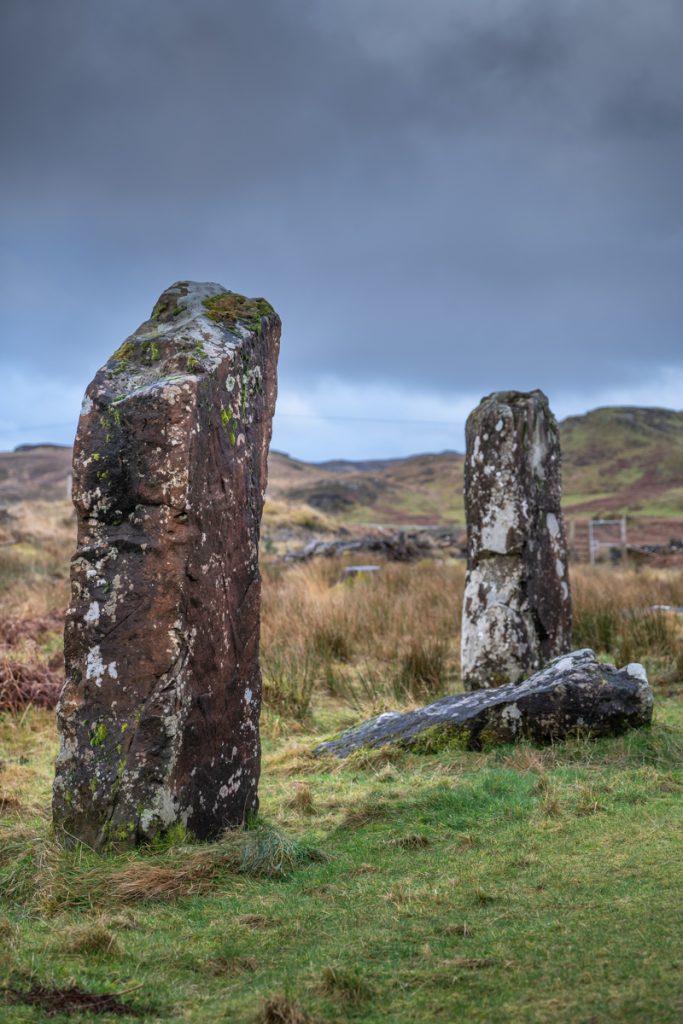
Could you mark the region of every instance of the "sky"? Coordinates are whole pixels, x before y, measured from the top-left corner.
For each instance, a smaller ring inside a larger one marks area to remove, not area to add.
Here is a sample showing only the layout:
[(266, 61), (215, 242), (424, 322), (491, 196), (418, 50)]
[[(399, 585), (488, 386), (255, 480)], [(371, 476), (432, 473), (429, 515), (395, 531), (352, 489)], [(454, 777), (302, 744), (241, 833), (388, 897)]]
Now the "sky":
[(0, 372), (4, 383), (0, 419), (0, 449), (35, 441), (72, 442), (83, 390), (114, 349), (148, 316), (160, 292), (177, 279), (218, 281), (232, 290), (269, 299), (284, 321), (273, 446), (303, 459), (385, 457), (462, 448), (464, 419), (483, 395), (499, 389), (544, 389), (559, 417), (614, 403), (681, 408), (683, 388), (683, 4), (677, 0), (182, 0), (2, 0), (0, 7), (0, 256)]

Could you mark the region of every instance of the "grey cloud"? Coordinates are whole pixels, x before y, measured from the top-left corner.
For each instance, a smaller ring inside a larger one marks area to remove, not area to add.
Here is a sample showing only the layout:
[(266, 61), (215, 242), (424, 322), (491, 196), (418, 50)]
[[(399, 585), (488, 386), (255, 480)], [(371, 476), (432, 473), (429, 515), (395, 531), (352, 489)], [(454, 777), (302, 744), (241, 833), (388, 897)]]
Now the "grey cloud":
[(529, 385), (598, 389), (606, 380), (627, 385), (660, 366), (680, 364), (683, 143), (681, 120), (683, 19), (677, 0), (622, 0), (618, 19), (609, 0), (459, 0), (324, 0), (249, 0), (248, 5), (206, 0), (116, 0), (5, 0), (2, 10), (3, 221), (5, 225), (3, 363), (28, 373), (36, 366), (62, 380), (87, 379), (112, 348), (146, 315), (157, 293), (178, 277), (217, 279), (236, 289), (269, 296), (284, 318), (283, 381), (313, 382), (328, 374), (346, 381), (379, 381), (438, 392)]

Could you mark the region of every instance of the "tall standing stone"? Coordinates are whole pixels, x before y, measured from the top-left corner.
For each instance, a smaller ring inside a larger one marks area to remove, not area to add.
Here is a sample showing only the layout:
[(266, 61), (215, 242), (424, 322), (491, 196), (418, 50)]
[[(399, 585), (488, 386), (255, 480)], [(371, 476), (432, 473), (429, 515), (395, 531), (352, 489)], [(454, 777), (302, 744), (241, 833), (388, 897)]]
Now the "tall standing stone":
[(537, 390), (529, 393), (499, 392), (486, 397), (470, 415), (466, 424), (465, 499), (468, 535), (468, 568), (462, 616), (461, 657), (463, 682), (467, 689), (495, 687), (525, 678), (571, 646), (571, 605), (565, 540), (561, 507), (561, 469), (559, 431), (544, 394)]
[(161, 295), (150, 318), (120, 346), (87, 388), (74, 449), (73, 498), (78, 517), (78, 541), (71, 572), (72, 596), (65, 627), (66, 681), (57, 710), (61, 742), (53, 794), (53, 818), (60, 831), (95, 848), (135, 845), (181, 822), (198, 838), (216, 837), (224, 828), (237, 826), (258, 807), (260, 678), (259, 659), (260, 590), (258, 543), (275, 397), (280, 320), (265, 299), (247, 299), (216, 284), (176, 283)]

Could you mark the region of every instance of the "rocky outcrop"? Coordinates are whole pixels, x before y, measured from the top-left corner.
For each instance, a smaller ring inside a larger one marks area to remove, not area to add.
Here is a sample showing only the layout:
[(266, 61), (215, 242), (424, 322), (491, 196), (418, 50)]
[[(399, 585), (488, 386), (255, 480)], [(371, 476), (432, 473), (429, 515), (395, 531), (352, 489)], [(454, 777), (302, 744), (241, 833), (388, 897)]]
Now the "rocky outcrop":
[(182, 822), (198, 838), (212, 838), (256, 810), (260, 757), (258, 724), (260, 707), (258, 542), (275, 396), (280, 320), (265, 299), (247, 299), (216, 284), (177, 283), (162, 294), (149, 320), (121, 345), (86, 390), (74, 451), (73, 498), (78, 517), (78, 547), (72, 562), (72, 597), (65, 628), (66, 681), (57, 711), (61, 745), (54, 784), (53, 815), (58, 830), (95, 848), (133, 845)]
[(571, 647), (571, 607), (565, 538), (560, 503), (561, 489), (559, 432), (545, 395), (538, 390), (529, 393), (501, 392), (490, 395), (470, 414), (466, 426), (465, 497), (468, 537), (468, 568), (462, 615), (461, 648), (462, 677), (466, 690), (518, 681)]
[(431, 752), (448, 747), (473, 750), (528, 739), (541, 743), (561, 740), (573, 735), (613, 736), (632, 728), (649, 724), (652, 716), (653, 696), (644, 668), (639, 664), (630, 664), (621, 670), (599, 663), (593, 651), (585, 648), (556, 659), (546, 668), (523, 682), (443, 698), (423, 708), (405, 713), (388, 712), (342, 734), (339, 738), (319, 745), (315, 752), (343, 758), (364, 747), (374, 748), (393, 743), (418, 751)]

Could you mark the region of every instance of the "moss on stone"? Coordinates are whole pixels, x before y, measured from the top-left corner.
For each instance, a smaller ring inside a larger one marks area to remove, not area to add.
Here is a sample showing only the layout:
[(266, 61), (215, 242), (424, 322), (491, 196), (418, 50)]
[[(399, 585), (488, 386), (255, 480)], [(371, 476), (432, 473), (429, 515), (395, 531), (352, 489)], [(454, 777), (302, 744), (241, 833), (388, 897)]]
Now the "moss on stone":
[(263, 298), (250, 299), (237, 293), (231, 292), (225, 292), (218, 295), (202, 300), (208, 318), (229, 328), (235, 327), (240, 322), (259, 335), (262, 328), (262, 318), (273, 315), (274, 311), (271, 305)]
[(471, 749), (471, 739), (469, 730), (465, 727), (451, 724), (434, 725), (420, 733), (415, 738), (406, 744), (412, 752), (419, 754), (433, 754), (448, 751), (462, 752)]
[(105, 741), (107, 734), (107, 728), (103, 722), (98, 722), (92, 726), (89, 732), (89, 742), (92, 747), (97, 747), (102, 745)]
[(132, 340), (127, 340), (115, 351), (112, 357), (113, 360), (121, 361), (125, 362), (129, 360), (133, 357), (135, 350), (135, 344)]

